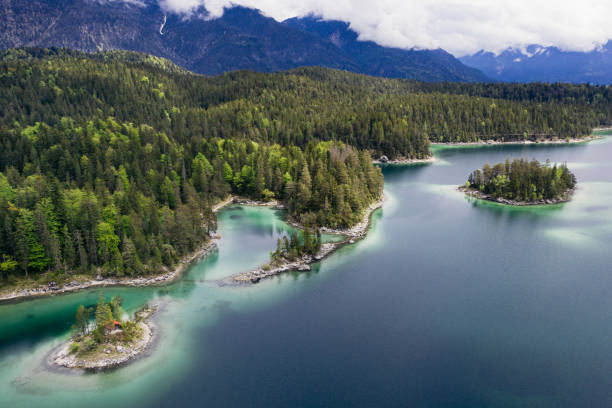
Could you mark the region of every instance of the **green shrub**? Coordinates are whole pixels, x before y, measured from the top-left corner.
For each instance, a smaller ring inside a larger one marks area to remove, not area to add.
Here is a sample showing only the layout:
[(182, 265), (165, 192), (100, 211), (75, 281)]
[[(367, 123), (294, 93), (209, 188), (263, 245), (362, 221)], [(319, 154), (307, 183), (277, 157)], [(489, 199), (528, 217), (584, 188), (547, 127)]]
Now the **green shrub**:
[(72, 354), (74, 354), (78, 352), (80, 347), (79, 343), (75, 342), (74, 342), (70, 344), (69, 351)]
[(135, 337), (139, 335), (139, 328), (137, 324), (133, 321), (127, 321), (123, 323), (123, 330), (122, 332), (123, 340), (127, 342), (131, 342), (134, 338)]
[(97, 347), (97, 343), (92, 337), (85, 339), (83, 342), (83, 350), (87, 351), (91, 351), (95, 349)]
[(105, 339), (105, 329), (103, 326), (99, 326), (101, 327), (96, 328), (92, 333), (93, 340), (98, 343), (102, 343)]

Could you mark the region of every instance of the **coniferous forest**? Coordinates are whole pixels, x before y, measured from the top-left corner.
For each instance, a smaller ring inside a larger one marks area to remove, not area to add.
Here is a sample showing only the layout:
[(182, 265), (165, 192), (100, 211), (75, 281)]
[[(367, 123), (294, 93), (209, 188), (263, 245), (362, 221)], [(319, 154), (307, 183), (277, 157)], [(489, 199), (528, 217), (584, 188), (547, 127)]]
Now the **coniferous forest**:
[(481, 170), (477, 169), (470, 175), (466, 184), (466, 188), (478, 190), (495, 198), (502, 198), (519, 202), (535, 202), (543, 200), (554, 200), (564, 198), (568, 192), (576, 186), (576, 178), (564, 163), (560, 165), (548, 163), (541, 163), (536, 160), (515, 159), (511, 162), (507, 159), (505, 163), (499, 163), (493, 166), (485, 164)]
[(383, 180), (380, 170), (372, 165), (372, 157), (384, 154), (391, 158), (428, 158), (430, 141), (451, 142), (491, 139), (506, 141), (533, 138), (566, 138), (587, 136), (594, 126), (611, 123), (612, 95), (606, 87), (562, 85), (491, 85), (423, 84), (412, 81), (381, 79), (322, 68), (303, 68), (272, 74), (235, 72), (213, 77), (194, 75), (163, 59), (131, 52), (84, 53), (59, 49), (17, 49), (0, 53), (0, 269), (3, 279), (52, 270), (56, 277), (74, 273), (135, 276), (158, 272), (201, 246), (217, 227), (212, 205), (232, 193), (260, 200), (278, 199), (286, 205), (289, 217), (308, 226), (348, 227), (358, 221), (365, 207), (382, 195)]

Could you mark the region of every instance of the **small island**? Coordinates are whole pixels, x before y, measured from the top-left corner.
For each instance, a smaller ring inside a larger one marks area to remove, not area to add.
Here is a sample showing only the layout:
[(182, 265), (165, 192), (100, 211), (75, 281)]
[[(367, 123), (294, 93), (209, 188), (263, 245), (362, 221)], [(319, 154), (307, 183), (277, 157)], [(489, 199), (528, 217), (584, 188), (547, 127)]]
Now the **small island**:
[[(146, 306), (136, 313), (133, 320), (123, 319), (122, 299), (118, 294), (107, 303), (102, 293), (94, 310), (81, 305), (77, 309), (75, 318), (76, 322), (73, 326), (71, 339), (60, 347), (58, 351), (53, 354), (52, 361), (57, 365), (69, 368), (76, 368), (94, 370), (106, 369), (122, 365), (132, 360), (145, 351), (153, 339), (153, 331), (149, 321), (155, 311), (155, 307)], [(90, 321), (92, 313), (95, 314), (93, 325)]]
[[(382, 207), (386, 197), (382, 196), (379, 200), (372, 203), (365, 210), (360, 221), (348, 228), (337, 229), (328, 227), (306, 226), (294, 222), (290, 223), (298, 229), (289, 235), (285, 234), (277, 239), (277, 249), (270, 253), (270, 262), (249, 271), (236, 274), (223, 282), (227, 284), (249, 284), (258, 283), (263, 279), (272, 277), (288, 271), (311, 271), (310, 264), (321, 260), (346, 244), (351, 244), (364, 237), (370, 224), (370, 218), (373, 212)], [(340, 240), (329, 242), (323, 242), (321, 233), (332, 234), (342, 236)]]
[(470, 196), (509, 205), (536, 205), (555, 204), (569, 201), (576, 185), (576, 179), (573, 173), (567, 168), (566, 164), (552, 164), (547, 160), (544, 164), (536, 160), (515, 159), (511, 163), (508, 159), (503, 163), (493, 165), (485, 164), (482, 169), (478, 169), (471, 173), (465, 184), (458, 188)]

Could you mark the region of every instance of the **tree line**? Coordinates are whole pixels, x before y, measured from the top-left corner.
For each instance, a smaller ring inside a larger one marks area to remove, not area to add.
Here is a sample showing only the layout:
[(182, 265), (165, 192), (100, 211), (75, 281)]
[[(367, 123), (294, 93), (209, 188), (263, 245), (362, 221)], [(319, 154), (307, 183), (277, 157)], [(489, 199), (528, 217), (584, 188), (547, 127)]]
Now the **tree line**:
[(206, 242), (216, 227), (216, 220), (211, 206), (231, 193), (262, 200), (278, 199), (286, 205), (289, 217), (308, 226), (347, 227), (358, 221), (364, 209), (382, 194), (383, 181), (380, 169), (373, 166), (369, 155), (339, 142), (312, 142), (303, 148), (261, 143), (240, 139), (200, 138), (195, 156), (189, 156), (184, 147), (166, 135), (146, 125), (136, 127), (131, 124), (99, 119), (80, 124), (66, 119), (55, 126), (39, 124), (18, 132), (14, 130), (0, 132), (3, 148), (0, 169), (0, 253), (3, 257), (0, 273), (26, 275), (52, 270), (58, 275), (77, 272), (113, 276), (136, 276), (150, 274), (173, 266), (180, 259)]
[(612, 123), (612, 92), (608, 87), (561, 84), (483, 84), (421, 83), (413, 81), (377, 78), (318, 67), (297, 69), (271, 74), (242, 71), (209, 77), (192, 74), (163, 59), (131, 52), (86, 53), (61, 49), (15, 49), (0, 54), (0, 128), (25, 128), (38, 122), (54, 125), (66, 117), (76, 121), (111, 118), (122, 123), (146, 124), (173, 137), (188, 149), (192, 146), (191, 140), (203, 137), (238, 137), (263, 142), (304, 147), (313, 140), (338, 140), (376, 155), (384, 154), (391, 158), (423, 158), (429, 155), (429, 142), (465, 142), (486, 139), (509, 141), (535, 137), (552, 138), (580, 137), (590, 134), (592, 127)]
[(263, 200), (278, 199), (286, 205), (289, 217), (310, 227), (347, 227), (359, 221), (362, 211), (382, 194), (382, 173), (371, 164), (372, 155), (386, 154), (390, 158), (427, 158), (430, 141), (471, 141), (482, 137), (502, 139), (526, 137), (532, 133), (570, 137), (587, 134), (594, 123), (589, 106), (597, 113), (610, 106), (610, 95), (606, 88), (559, 88), (536, 85), (529, 91), (504, 92), (506, 85), (429, 85), (407, 81), (376, 78), (321, 68), (304, 68), (278, 73), (233, 72), (211, 78), (192, 74), (163, 59), (133, 52), (86, 53), (61, 49), (14, 49), (0, 53), (0, 272), (1, 276), (27, 276), (51, 270), (51, 279), (64, 279), (75, 273), (138, 277), (172, 267), (177, 261), (206, 242), (217, 227), (212, 205), (232, 193)]

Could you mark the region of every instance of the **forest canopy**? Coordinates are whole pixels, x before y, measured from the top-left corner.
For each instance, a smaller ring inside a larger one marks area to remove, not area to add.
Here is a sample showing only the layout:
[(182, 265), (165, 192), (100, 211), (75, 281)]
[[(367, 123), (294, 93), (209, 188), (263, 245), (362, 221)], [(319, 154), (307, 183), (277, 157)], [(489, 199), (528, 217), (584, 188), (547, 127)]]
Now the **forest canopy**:
[(558, 84), (482, 84), (420, 83), (414, 81), (378, 78), (318, 67), (301, 68), (275, 73), (234, 72), (212, 77), (196, 75), (183, 70), (167, 60), (138, 53), (117, 51), (90, 54), (62, 49), (13, 49), (0, 54), (0, 129), (23, 129), (41, 122), (56, 128), (65, 117), (79, 124), (89, 120), (111, 118), (119, 123), (145, 124), (171, 137), (187, 148), (194, 147), (193, 141), (203, 137), (242, 138), (261, 142), (304, 147), (311, 141), (337, 140), (378, 156), (384, 154), (391, 158), (424, 158), (429, 156), (429, 142), (465, 142), (483, 140), (506, 141), (543, 138), (565, 139), (590, 135), (593, 127), (612, 123), (612, 89), (601, 86)]
[(316, 67), (269, 74), (241, 71), (210, 77), (192, 74), (164, 59), (138, 53), (116, 51), (90, 54), (62, 49), (12, 49), (0, 54), (0, 278), (50, 271), (56, 280), (77, 273), (111, 276), (140, 276), (165, 270), (207, 241), (217, 225), (211, 206), (231, 193), (261, 200), (278, 199), (286, 205), (289, 217), (309, 227), (347, 227), (357, 222), (365, 208), (382, 195), (383, 179), (380, 170), (371, 164), (372, 156), (421, 159), (430, 156), (429, 141), (452, 142), (486, 139), (505, 140), (579, 137), (590, 134), (592, 127), (611, 122), (612, 98), (609, 88), (566, 85), (489, 85), (425, 84), (412, 81), (382, 79)]
[[(186, 157), (183, 149), (165, 135), (143, 125), (139, 128), (106, 120), (79, 126), (70, 124), (60, 130), (41, 124), (27, 145), (30, 152), (22, 166), (18, 161), (4, 162), (0, 178), (0, 253), (7, 264), (4, 272), (30, 273), (48, 270), (92, 273), (98, 270), (102, 275), (133, 276), (152, 273), (173, 265), (183, 256), (197, 249), (217, 227), (211, 206), (231, 193), (262, 200), (278, 199), (285, 203), (290, 217), (306, 225), (346, 227), (356, 223), (365, 207), (382, 194), (383, 179), (380, 170), (372, 165), (369, 154), (337, 142), (312, 142), (304, 148), (260, 144), (242, 140), (212, 138), (200, 141), (199, 153)], [(5, 138), (16, 136), (15, 144), (20, 145), (19, 135), (9, 133)]]

